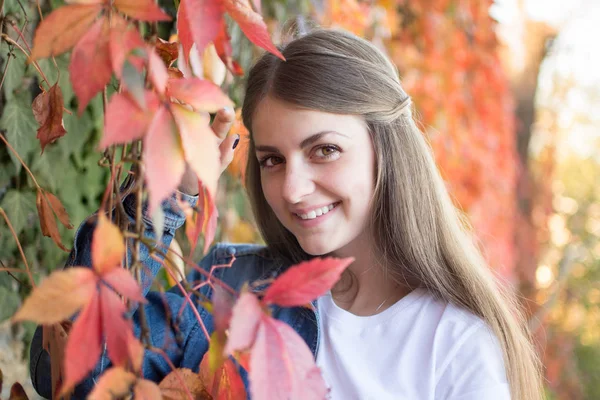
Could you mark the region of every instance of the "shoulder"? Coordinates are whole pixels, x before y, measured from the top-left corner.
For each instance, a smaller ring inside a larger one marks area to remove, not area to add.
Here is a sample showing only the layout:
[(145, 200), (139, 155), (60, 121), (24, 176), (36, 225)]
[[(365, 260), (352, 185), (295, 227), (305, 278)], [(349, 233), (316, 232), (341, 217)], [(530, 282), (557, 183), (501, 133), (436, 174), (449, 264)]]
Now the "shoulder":
[(481, 318), (465, 308), (437, 298), (430, 294), (422, 297), (430, 319), (431, 337), (433, 344), (434, 369), (436, 393), (436, 398), (448, 398), (465, 393), (484, 393), (478, 390), (488, 391), (496, 387), (498, 394), (502, 393), (499, 399), (509, 398), (506, 372), (502, 349), (499, 340), (486, 322)]

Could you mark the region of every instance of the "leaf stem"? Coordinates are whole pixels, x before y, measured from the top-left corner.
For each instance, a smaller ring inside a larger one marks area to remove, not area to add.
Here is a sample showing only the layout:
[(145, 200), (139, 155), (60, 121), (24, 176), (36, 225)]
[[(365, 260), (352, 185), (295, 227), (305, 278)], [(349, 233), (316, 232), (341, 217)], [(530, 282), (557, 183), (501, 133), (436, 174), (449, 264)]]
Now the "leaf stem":
[(2, 32), (1, 37), (9, 43), (17, 47), (27, 58), (30, 63), (32, 63), (42, 78), (46, 83), (50, 88), (51, 86), (47, 78), (39, 66), (30, 56), (24, 48), (15, 41), (9, 36), (3, 33)]
[(6, 145), (16, 157), (30, 176), (38, 189), (42, 189), (38, 183), (33, 174), (14, 148), (9, 144), (7, 140), (4, 136), (0, 134), (0, 138)]
[[(30, 280), (32, 287), (34, 288), (36, 287), (35, 282), (31, 273), (30, 268), (19, 240), (17, 235), (7, 215), (2, 207), (0, 207), (0, 213), (4, 218), (15, 240), (26, 268), (26, 272)], [(22, 270), (19, 272), (23, 272)]]
[(2, 76), (0, 83), (0, 88), (2, 88), (5, 78), (7, 74), (8, 67), (11, 60), (12, 59), (10, 53), (9, 53), (7, 57), (6, 64), (5, 64)]
[[(194, 314), (197, 319), (200, 326), (208, 341), (210, 341), (210, 335), (202, 320), (197, 308), (194, 304), (186, 290), (183, 287), (179, 281), (172, 273), (167, 267), (166, 270), (179, 288), (183, 297), (190, 306)], [(157, 261), (162, 263), (162, 259), (161, 261), (155, 254), (150, 256)]]

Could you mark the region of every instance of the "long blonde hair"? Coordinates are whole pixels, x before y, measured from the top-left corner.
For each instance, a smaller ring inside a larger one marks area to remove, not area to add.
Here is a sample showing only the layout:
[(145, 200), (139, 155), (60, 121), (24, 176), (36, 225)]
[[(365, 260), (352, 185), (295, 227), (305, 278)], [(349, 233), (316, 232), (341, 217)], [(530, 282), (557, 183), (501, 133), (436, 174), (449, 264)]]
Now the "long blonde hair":
[[(375, 193), (372, 203), (372, 229), (378, 260), (396, 282), (414, 287), (424, 287), (438, 297), (465, 308), (486, 321), (497, 337), (502, 348), (512, 399), (537, 400), (542, 398), (541, 368), (515, 296), (509, 290), (498, 283), (472, 239), (466, 221), (454, 207), (433, 159), (431, 149), (413, 120), (409, 98), (402, 88), (395, 68), (382, 52), (370, 43), (351, 34), (333, 30), (317, 30), (291, 42), (283, 48), (284, 62), (270, 54), (263, 55), (250, 71), (242, 112), (244, 123), (251, 133), (253, 115), (259, 103), (269, 96), (303, 108), (338, 114), (360, 115), (366, 121), (376, 154), (377, 170)], [(310, 257), (301, 248), (293, 235), (282, 226), (269, 206), (262, 191), (259, 165), (254, 154), (254, 146), (251, 139), (246, 175), (246, 185), (261, 234), (272, 252), (287, 263), (297, 262)]]

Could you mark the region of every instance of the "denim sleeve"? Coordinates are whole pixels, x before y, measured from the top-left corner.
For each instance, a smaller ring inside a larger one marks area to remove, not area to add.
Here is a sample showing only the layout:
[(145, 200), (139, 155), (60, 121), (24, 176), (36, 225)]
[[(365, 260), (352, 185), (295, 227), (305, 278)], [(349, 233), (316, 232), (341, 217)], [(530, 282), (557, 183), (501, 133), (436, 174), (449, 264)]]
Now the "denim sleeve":
[[(40, 395), (48, 399), (52, 399), (50, 360), (49, 354), (44, 350), (42, 340), (42, 327), (38, 325), (31, 344), (30, 359), (30, 370), (33, 386)], [(148, 295), (151, 284), (161, 267), (161, 263), (150, 257), (150, 249), (142, 244), (140, 251), (140, 260), (144, 266), (142, 274), (142, 289), (149, 302), (145, 307), (148, 319), (160, 319), (165, 310), (164, 305), (165, 299), (157, 296)], [(67, 260), (66, 267), (78, 266), (91, 267), (91, 243), (96, 221), (95, 214), (86, 219), (80, 226), (75, 235), (74, 246)], [(182, 210), (177, 206), (175, 193), (171, 198), (164, 201), (162, 207), (164, 214), (164, 231), (161, 237), (161, 245), (168, 249), (176, 230), (184, 224), (185, 218)], [(84, 398), (94, 386), (96, 377), (109, 366), (106, 357), (106, 349), (105, 347), (98, 365), (88, 378), (79, 384), (75, 391), (74, 398)], [(144, 235), (152, 242), (157, 236), (153, 230), (152, 221), (147, 210), (147, 204), (144, 202), (143, 209)], [(132, 223), (133, 222), (137, 203), (134, 195), (128, 195), (122, 203)], [(183, 200), (194, 206), (197, 201), (197, 197), (178, 193)], [(139, 325), (136, 311), (133, 317), (135, 331), (139, 334)], [(177, 303), (179, 301), (173, 298), (173, 302)], [(174, 308), (172, 304), (167, 308)], [(167, 303), (172, 302), (167, 299)]]

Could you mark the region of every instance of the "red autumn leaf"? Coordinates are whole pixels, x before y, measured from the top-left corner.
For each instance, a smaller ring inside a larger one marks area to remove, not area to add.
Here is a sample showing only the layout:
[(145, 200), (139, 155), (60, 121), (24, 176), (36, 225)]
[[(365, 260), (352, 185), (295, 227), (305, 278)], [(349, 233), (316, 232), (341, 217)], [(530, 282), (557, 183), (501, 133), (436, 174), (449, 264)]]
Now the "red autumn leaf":
[(61, 7), (54, 11), (43, 20), (36, 30), (33, 42), (33, 48), (31, 56), (33, 60), (59, 55), (67, 51), (79, 41), (102, 9), (102, 4), (92, 4), (90, 5), (69, 5)]
[(101, 321), (100, 296), (95, 292), (90, 301), (82, 311), (75, 322), (70, 332), (65, 351), (64, 378), (61, 389), (61, 393), (71, 390), (79, 382), (94, 368), (100, 356), (102, 348), (102, 326)]
[(146, 301), (137, 282), (128, 270), (121, 268), (115, 268), (102, 274), (102, 280), (114, 289), (118, 293), (125, 297), (138, 302), (145, 303)]
[(134, 399), (139, 400), (162, 400), (162, 395), (159, 386), (155, 383), (151, 381), (143, 379), (140, 379), (136, 384), (133, 391), (134, 393)]
[[(218, 31), (223, 15), (222, 1), (208, 0), (182, 0), (178, 14), (177, 29), (180, 34), (180, 40), (183, 47), (185, 60), (189, 60), (189, 52), (192, 46), (192, 43), (196, 43), (197, 50), (201, 53), (208, 44), (214, 40)], [(189, 42), (191, 38), (193, 42)]]
[(198, 111), (205, 111), (214, 113), (226, 106), (233, 106), (232, 102), (222, 91), (217, 85), (209, 81), (196, 78), (190, 78), (186, 79), (171, 79), (168, 84), (168, 94), (173, 97), (182, 102), (188, 104), (194, 109)]
[(61, 223), (68, 229), (72, 229), (74, 227), (71, 223), (68, 215), (64, 207), (58, 198), (48, 191), (44, 191), (47, 200), (48, 200), (53, 212), (55, 213)]
[(241, 29), (250, 41), (256, 45), (270, 52), (283, 60), (286, 60), (272, 42), (268, 32), (267, 27), (263, 20), (262, 16), (253, 10), (248, 0), (223, 0), (225, 9), (233, 19), (237, 22)]
[[(53, 397), (57, 396), (60, 383), (64, 380), (62, 365), (63, 367), (66, 344), (68, 338), (67, 331), (61, 322), (50, 325), (44, 325), (42, 339), (43, 343), (43, 347), (48, 353), (50, 357), (51, 375), (52, 389)], [(66, 397), (70, 397), (68, 393)]]
[(123, 366), (131, 363), (135, 369), (140, 369), (143, 350), (140, 343), (133, 335), (131, 321), (125, 319), (125, 307), (122, 301), (113, 291), (108, 288), (97, 278), (98, 285), (90, 301), (83, 309), (72, 327), (67, 344), (65, 356), (65, 378), (62, 391), (69, 390), (89, 373), (96, 364), (100, 355), (103, 336), (106, 338), (106, 345), (109, 357), (114, 365)]
[(249, 375), (252, 397), (257, 399), (282, 398), (293, 400), (316, 399), (325, 399), (328, 391), (310, 350), (306, 344), (291, 327), (282, 322), (267, 316), (263, 315), (260, 322), (255, 341), (251, 354)]
[(240, 296), (233, 308), (229, 331), (229, 335), (225, 349), (225, 355), (231, 354), (235, 351), (243, 351), (251, 347), (255, 340), (258, 327), (262, 317), (263, 313), (259, 300), (255, 295), (249, 292), (243, 292)]
[(151, 48), (148, 52), (148, 75), (151, 81), (155, 88), (159, 93), (164, 94), (167, 84), (169, 77), (166, 66), (158, 54)]
[(166, 108), (160, 107), (156, 113), (150, 125), (144, 141), (144, 157), (147, 167), (146, 181), (149, 193), (149, 210), (151, 214), (159, 207), (161, 202), (169, 196), (177, 188), (185, 169), (185, 164), (183, 151), (180, 140), (177, 135), (175, 123), (171, 114)]
[(184, 156), (186, 161), (197, 176), (204, 184), (212, 196), (216, 195), (217, 182), (220, 174), (220, 154), (216, 136), (210, 126), (210, 120), (207, 114), (191, 111), (180, 105), (172, 104), (171, 110), (178, 129), (182, 147), (184, 150)]
[(187, 64), (189, 61), (189, 53), (193, 45), (194, 39), (192, 35), (190, 24), (188, 21), (188, 18), (186, 8), (186, 0), (180, 2), (180, 5), (178, 9), (177, 20), (177, 29), (179, 42), (181, 43), (184, 60)]
[(149, 22), (158, 21), (170, 21), (171, 17), (165, 13), (151, 0), (114, 0), (113, 5), (121, 12), (135, 19)]
[(129, 394), (131, 387), (136, 380), (136, 376), (132, 373), (120, 367), (112, 367), (104, 372), (100, 377), (91, 392), (87, 398), (89, 400), (108, 400), (116, 398), (121, 398), (128, 394)]
[(214, 41), (215, 49), (218, 55), (226, 67), (235, 75), (243, 75), (243, 70), (232, 58), (233, 53), (229, 35), (228, 34), (226, 29), (226, 25), (223, 20), (220, 25), (219, 33), (218, 34)]
[(69, 318), (89, 301), (95, 289), (96, 278), (92, 270), (83, 268), (71, 268), (66, 270), (55, 271), (40, 284), (26, 299), (23, 305), (13, 317), (13, 322), (27, 320), (36, 322), (40, 324), (54, 324)]
[(199, 375), (186, 368), (179, 368), (172, 371), (160, 382), (159, 387), (165, 400), (177, 400), (186, 398), (190, 398), (183, 386), (182, 381), (194, 399), (201, 400), (206, 400), (210, 399), (210, 395), (205, 389)]
[(329, 290), (339, 279), (342, 273), (354, 260), (353, 258), (338, 259), (332, 258), (326, 258), (324, 259), (316, 258), (291, 267), (278, 277), (270, 286), (266, 291), (263, 300), (265, 304), (275, 304), (285, 307), (303, 306), (309, 303)]
[(164, 64), (169, 68), (178, 57), (178, 46), (179, 46), (177, 42), (168, 42), (160, 38), (159, 38), (155, 45), (155, 50), (158, 55), (162, 60)]
[(99, 145), (100, 150), (106, 149), (109, 145), (128, 143), (140, 139), (145, 135), (152, 120), (159, 106), (159, 100), (154, 92), (147, 91), (145, 97), (146, 109), (142, 109), (133, 101), (127, 93), (119, 93), (112, 96), (107, 107), (105, 118), (104, 133)]
[(246, 400), (246, 392), (244, 384), (235, 365), (231, 359), (227, 359), (220, 368), (213, 373), (211, 371), (208, 353), (206, 353), (203, 358), (200, 365), (200, 377), (207, 391), (209, 391), (214, 400)]
[(197, 244), (200, 233), (204, 232), (204, 247), (203, 252), (206, 253), (215, 237), (217, 224), (218, 212), (217, 208), (209, 191), (204, 186), (200, 180), (197, 186), (200, 188), (199, 195), (198, 206), (201, 212), (199, 213), (188, 214), (186, 221), (186, 234), (191, 245), (190, 253), (193, 253)]
[(145, 43), (140, 34), (135, 26), (129, 24), (122, 18), (114, 14), (112, 17), (109, 42), (110, 56), (113, 71), (118, 78), (122, 78), (122, 73), (124, 62), (128, 60), (139, 70), (143, 69), (144, 59), (131, 53), (137, 49), (145, 52)]
[(44, 195), (44, 191), (42, 189), (38, 189), (36, 197), (36, 204), (40, 221), (41, 229), (44, 236), (52, 237), (52, 240), (63, 250), (70, 251), (62, 244), (55, 217), (51, 204)]
[(131, 321), (124, 318), (126, 311), (125, 306), (120, 298), (111, 290), (104, 285), (100, 285), (99, 290), (99, 296), (101, 300), (102, 330), (106, 338), (107, 349), (109, 357), (114, 364), (120, 366), (125, 366), (129, 358), (129, 340), (138, 340), (131, 335), (132, 327)]
[(109, 83), (112, 73), (112, 69), (110, 57), (109, 45), (108, 22), (105, 18), (100, 18), (87, 32), (76, 45), (72, 53), (69, 68), (70, 76), (73, 89), (78, 98), (79, 104), (78, 110), (81, 114), (89, 102), (89, 101)]
[(212, 313), (214, 322), (215, 330), (224, 332), (229, 326), (232, 314), (233, 304), (234, 306), (234, 300), (230, 294), (226, 290), (216, 284), (213, 289), (212, 304), (213, 308)]
[(32, 108), (34, 116), (40, 126), (37, 132), (37, 137), (40, 141), (41, 147), (43, 152), (46, 145), (53, 142), (67, 133), (64, 127), (63, 120), (63, 97), (62, 92), (57, 83), (50, 88), (48, 92), (44, 92), (38, 95), (33, 101)]
[(20, 383), (17, 382), (12, 385), (10, 392), (8, 400), (27, 400), (29, 399), (24, 389)]
[(125, 255), (125, 246), (123, 237), (118, 227), (108, 220), (104, 214), (99, 214), (97, 225), (93, 233), (91, 250), (92, 264), (97, 273), (102, 275), (121, 265), (123, 259)]

